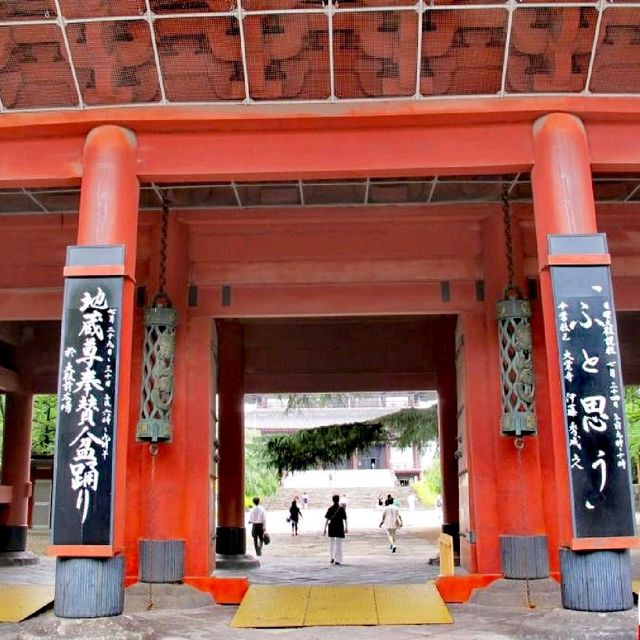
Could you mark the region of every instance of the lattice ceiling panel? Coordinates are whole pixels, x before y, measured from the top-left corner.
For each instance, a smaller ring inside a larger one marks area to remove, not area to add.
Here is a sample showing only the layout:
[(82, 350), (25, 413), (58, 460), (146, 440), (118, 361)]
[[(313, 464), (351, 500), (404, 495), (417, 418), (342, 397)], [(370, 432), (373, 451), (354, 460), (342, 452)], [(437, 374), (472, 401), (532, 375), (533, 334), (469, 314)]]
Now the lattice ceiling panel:
[(79, 109), (105, 106), (274, 102), (309, 102), (404, 99), (426, 100), (438, 96), (570, 95), (640, 95), (640, 5), (622, 1), (562, 2), (459, 0), (277, 0), (1, 0), (0, 5), (0, 111)]
[[(530, 175), (525, 173), (512, 175), (454, 176), (429, 176), (414, 178), (385, 178), (303, 181), (158, 185), (154, 184), (142, 185), (139, 207), (143, 210), (159, 210), (164, 197), (177, 209), (281, 208), (319, 206), (347, 206), (420, 205), (458, 203), (500, 203), (503, 185), (508, 187), (510, 198), (513, 202), (530, 202), (532, 198)], [(0, 215), (51, 213), (77, 213), (80, 199), (80, 189), (28, 189), (0, 191)], [(640, 174), (595, 174), (593, 181), (594, 194), (597, 202), (640, 203)]]

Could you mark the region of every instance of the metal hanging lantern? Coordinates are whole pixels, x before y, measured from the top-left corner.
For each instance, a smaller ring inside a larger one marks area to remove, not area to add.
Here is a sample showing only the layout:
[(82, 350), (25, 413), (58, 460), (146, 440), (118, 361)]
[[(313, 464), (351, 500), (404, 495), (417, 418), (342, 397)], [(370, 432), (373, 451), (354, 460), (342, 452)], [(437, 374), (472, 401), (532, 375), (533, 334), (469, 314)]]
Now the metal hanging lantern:
[(498, 320), (498, 332), (500, 352), (502, 399), (502, 414), (500, 422), (502, 434), (512, 436), (533, 435), (537, 434), (537, 420), (534, 407), (535, 384), (532, 355), (532, 342), (530, 322), (531, 310), (529, 301), (523, 297), (520, 291), (513, 283), (513, 258), (511, 232), (510, 209), (506, 185), (503, 191), (503, 216), (505, 232), (507, 262), (509, 282), (505, 290), (504, 298), (497, 303), (496, 315)]
[(163, 201), (160, 258), (160, 267), (159, 290), (153, 299), (151, 307), (144, 310), (144, 340), (141, 409), (140, 419), (137, 426), (137, 440), (156, 442), (170, 440), (172, 435), (171, 414), (174, 389), (174, 367), (175, 341), (177, 322), (177, 311), (171, 307), (171, 302), (164, 290), (166, 283), (166, 251), (168, 216), (168, 201)]

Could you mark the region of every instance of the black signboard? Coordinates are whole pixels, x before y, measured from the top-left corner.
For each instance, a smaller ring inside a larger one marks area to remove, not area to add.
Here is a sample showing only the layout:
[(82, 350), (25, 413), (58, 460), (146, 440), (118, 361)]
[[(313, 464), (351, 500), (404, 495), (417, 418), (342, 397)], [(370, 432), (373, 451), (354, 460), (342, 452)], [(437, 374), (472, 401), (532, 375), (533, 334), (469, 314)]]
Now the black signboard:
[(98, 278), (67, 278), (65, 284), (58, 396), (58, 413), (54, 484), (53, 545), (108, 545), (112, 543), (113, 488), (116, 436), (118, 363), (123, 279), (119, 277)]
[(551, 266), (558, 350), (560, 361), (568, 458), (573, 504), (573, 529), (575, 538), (635, 536), (634, 508), (631, 493), (631, 479), (624, 416), (624, 396), (609, 266)]

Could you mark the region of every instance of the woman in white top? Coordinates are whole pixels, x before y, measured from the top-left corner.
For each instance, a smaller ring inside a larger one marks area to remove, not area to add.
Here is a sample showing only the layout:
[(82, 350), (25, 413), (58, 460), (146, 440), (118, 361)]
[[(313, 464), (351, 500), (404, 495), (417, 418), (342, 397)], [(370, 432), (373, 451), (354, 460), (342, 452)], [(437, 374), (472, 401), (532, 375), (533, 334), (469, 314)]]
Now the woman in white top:
[(391, 495), (388, 496), (385, 502), (385, 507), (379, 527), (382, 527), (385, 523), (388, 538), (389, 540), (389, 548), (392, 553), (396, 553), (396, 534), (398, 528), (402, 527), (402, 519)]

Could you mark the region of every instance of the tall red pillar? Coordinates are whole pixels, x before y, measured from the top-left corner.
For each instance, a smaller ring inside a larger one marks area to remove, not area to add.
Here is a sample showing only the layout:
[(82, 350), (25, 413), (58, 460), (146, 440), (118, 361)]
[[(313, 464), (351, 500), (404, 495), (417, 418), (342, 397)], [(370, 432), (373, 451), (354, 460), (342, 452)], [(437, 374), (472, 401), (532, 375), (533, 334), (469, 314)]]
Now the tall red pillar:
[(555, 325), (550, 273), (547, 267), (548, 245), (547, 234), (568, 234), (595, 233), (597, 229), (588, 146), (585, 130), (580, 120), (568, 114), (552, 114), (539, 119), (534, 126), (535, 164), (532, 173), (532, 183), (541, 296), (543, 306), (551, 420), (555, 468), (554, 489), (545, 491), (546, 499), (555, 501), (555, 509), (559, 515), (560, 545), (568, 545), (571, 538), (571, 518), (569, 500), (569, 481), (565, 450), (564, 421), (559, 362), (556, 346)]
[[(493, 428), (492, 446), (495, 450), (497, 474), (496, 479), (496, 490), (499, 525), (497, 533), (500, 552), (500, 569), (507, 579), (544, 578), (549, 576), (548, 547), (544, 517), (539, 441), (537, 434), (519, 438), (501, 433), (500, 420), (502, 413), (501, 353), (496, 306), (505, 296), (505, 288), (509, 281), (506, 229), (504, 223), (505, 212), (498, 210), (483, 221), (483, 265), (485, 288), (485, 321), (487, 329), (487, 341), (490, 394), (485, 400), (487, 416), (491, 416)], [(510, 207), (508, 212), (510, 223), (512, 251), (511, 256), (513, 268), (512, 283), (525, 295), (521, 228), (515, 211)], [(534, 353), (533, 364), (534, 372), (536, 365)]]
[(10, 503), (0, 505), (0, 556), (5, 553), (18, 553), (22, 556), (26, 550), (27, 534), (28, 501), (31, 493), (30, 470), (32, 415), (32, 394), (8, 393), (6, 397), (6, 410), (2, 459), (2, 473), (0, 485), (10, 487), (11, 495)]
[[(566, 608), (593, 611), (613, 611), (631, 608), (633, 603), (629, 582), (630, 562), (628, 549), (636, 540), (601, 537), (573, 539), (572, 511), (573, 493), (570, 487), (570, 472), (567, 454), (567, 429), (564, 416), (565, 403), (557, 342), (552, 276), (549, 262), (571, 267), (571, 277), (575, 277), (575, 269), (582, 269), (584, 264), (607, 265), (603, 257), (595, 258), (594, 247), (604, 244), (594, 236), (597, 232), (595, 203), (593, 193), (588, 139), (583, 124), (577, 117), (563, 113), (552, 113), (535, 122), (533, 133), (535, 164), (532, 173), (533, 197), (544, 323), (549, 389), (551, 450), (554, 460), (553, 486), (547, 486), (547, 500), (554, 500), (559, 519), (560, 566), (562, 577), (562, 601)], [(566, 246), (586, 247), (585, 255), (567, 252), (559, 257), (550, 255), (549, 234), (585, 237), (561, 239)], [(558, 277), (568, 277), (569, 271), (558, 271)]]
[[(246, 543), (244, 505), (244, 419), (243, 414), (244, 392), (243, 332), (241, 324), (223, 321), (218, 326), (218, 371), (219, 423), (218, 438), (219, 444), (218, 483), (218, 514), (216, 546), (217, 560), (215, 565), (219, 567), (228, 566), (232, 562), (243, 561), (246, 551)], [(232, 556), (231, 560), (223, 556)]]
[(455, 552), (459, 553), (460, 545), (459, 533), (460, 529), (458, 476), (458, 462), (455, 454), (458, 448), (457, 433), (458, 429), (455, 336), (455, 318), (441, 318), (438, 324), (436, 345), (438, 412), (441, 475), (442, 484), (443, 512), (442, 532), (453, 536)]
[[(111, 545), (55, 544), (50, 548), (50, 553), (57, 556), (55, 613), (63, 617), (92, 617), (121, 614), (123, 604), (124, 550), (126, 517), (126, 463), (127, 443), (130, 436), (129, 410), (131, 389), (131, 369), (135, 276), (138, 222), (139, 183), (136, 172), (137, 146), (135, 135), (122, 127), (107, 125), (91, 130), (85, 142), (78, 228), (78, 255), (92, 254), (86, 261), (68, 263), (64, 273), (66, 278), (111, 278), (121, 284), (121, 292), (118, 379), (114, 402), (117, 407), (113, 455)], [(120, 255), (121, 265), (110, 262), (116, 255)], [(113, 251), (120, 246), (124, 248), (124, 255)]]

